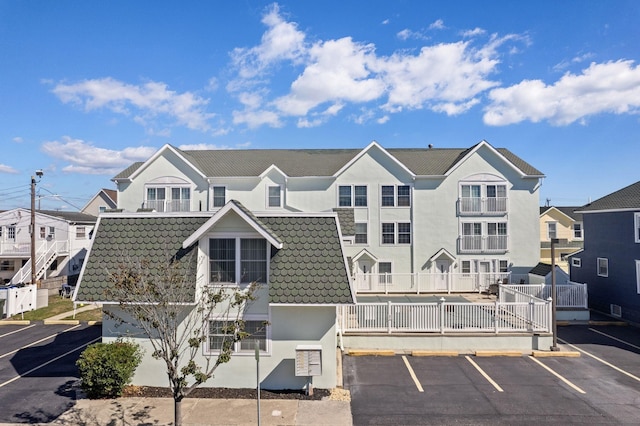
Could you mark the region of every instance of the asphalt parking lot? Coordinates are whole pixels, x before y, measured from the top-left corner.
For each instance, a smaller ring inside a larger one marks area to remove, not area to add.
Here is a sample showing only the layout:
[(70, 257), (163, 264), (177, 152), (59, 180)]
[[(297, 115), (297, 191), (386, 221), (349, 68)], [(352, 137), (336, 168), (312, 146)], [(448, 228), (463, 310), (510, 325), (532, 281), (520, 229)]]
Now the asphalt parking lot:
[(396, 355), (392, 357), (345, 357), (343, 361), (344, 386), (351, 391), (353, 423), (357, 425), (372, 424), (398, 425), (459, 424), (637, 424), (640, 417), (640, 334), (638, 328), (626, 327), (569, 326), (559, 328), (559, 343), (563, 349), (580, 352), (580, 357), (573, 358), (483, 357), (460, 355), (456, 357), (417, 357)]
[(100, 339), (101, 326), (44, 325), (40, 323), (23, 326), (13, 325), (3, 325), (0, 329), (0, 401), (0, 423), (46, 423), (56, 418), (74, 404), (75, 390), (71, 386), (77, 381), (78, 377), (75, 361), (84, 348), (89, 344)]

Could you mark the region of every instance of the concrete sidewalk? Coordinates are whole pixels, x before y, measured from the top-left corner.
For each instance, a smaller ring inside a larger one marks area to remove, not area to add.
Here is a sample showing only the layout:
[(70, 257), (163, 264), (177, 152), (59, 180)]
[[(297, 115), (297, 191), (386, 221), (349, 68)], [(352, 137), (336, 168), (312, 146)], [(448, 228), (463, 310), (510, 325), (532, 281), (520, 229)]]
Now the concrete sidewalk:
[[(84, 425), (88, 426), (109, 425), (173, 425), (173, 400), (169, 398), (137, 398), (133, 397), (108, 400), (95, 400), (83, 399), (77, 400), (74, 406), (48, 425)], [(281, 400), (261, 400), (260, 409), (260, 419), (262, 425), (323, 425), (348, 426), (352, 425), (350, 402), (329, 400), (315, 401)], [(257, 401), (245, 399), (209, 399), (187, 398), (182, 402), (183, 426), (224, 425), (257, 425)]]

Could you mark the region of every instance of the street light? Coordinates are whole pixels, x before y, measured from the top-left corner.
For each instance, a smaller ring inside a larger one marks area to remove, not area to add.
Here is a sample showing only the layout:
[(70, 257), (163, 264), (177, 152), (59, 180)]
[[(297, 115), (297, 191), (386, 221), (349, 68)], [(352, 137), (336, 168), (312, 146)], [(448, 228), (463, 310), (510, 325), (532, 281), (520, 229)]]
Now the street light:
[[(31, 179), (31, 221), (30, 225), (31, 247), (31, 251), (30, 255), (31, 259), (31, 283), (32, 285), (36, 284), (36, 261), (35, 238), (35, 197), (36, 179), (32, 174)], [(34, 175), (38, 177), (38, 181), (42, 178), (43, 174), (43, 170), (36, 170)]]
[(552, 289), (551, 287), (552, 303), (552, 321), (553, 343), (550, 349), (552, 351), (559, 351), (557, 344), (557, 331), (556, 308), (556, 273), (555, 250), (555, 245), (559, 242), (559, 238), (551, 238), (551, 265), (552, 269), (551, 274), (551, 281)]

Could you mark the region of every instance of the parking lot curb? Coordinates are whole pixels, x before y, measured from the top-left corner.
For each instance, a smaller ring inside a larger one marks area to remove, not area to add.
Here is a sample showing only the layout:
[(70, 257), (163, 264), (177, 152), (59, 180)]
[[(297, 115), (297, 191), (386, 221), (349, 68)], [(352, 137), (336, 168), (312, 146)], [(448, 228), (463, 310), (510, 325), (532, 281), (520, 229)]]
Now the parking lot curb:
[(395, 356), (395, 351), (391, 350), (378, 350), (372, 349), (374, 350), (366, 349), (350, 349), (352, 350), (347, 350), (347, 354), (351, 356)]
[(45, 325), (77, 325), (81, 322), (78, 320), (56, 320), (48, 319), (43, 321)]
[(532, 356), (535, 357), (580, 357), (580, 352), (576, 351), (538, 351), (536, 350), (532, 352)]
[(599, 326), (607, 326), (611, 325), (616, 326), (626, 326), (629, 324), (623, 321), (603, 321), (591, 320), (587, 323), (590, 325)]
[(413, 356), (420, 357), (435, 356), (452, 357), (456, 357), (460, 354), (456, 351), (443, 351), (423, 350), (415, 350), (411, 352), (412, 357)]
[(520, 357), (524, 354), (520, 351), (498, 350), (483, 350), (481, 351), (476, 351), (474, 356), (481, 357), (495, 357), (499, 356), (510, 357)]
[(0, 325), (30, 325), (31, 321), (29, 320), (2, 320), (1, 322), (0, 320)]

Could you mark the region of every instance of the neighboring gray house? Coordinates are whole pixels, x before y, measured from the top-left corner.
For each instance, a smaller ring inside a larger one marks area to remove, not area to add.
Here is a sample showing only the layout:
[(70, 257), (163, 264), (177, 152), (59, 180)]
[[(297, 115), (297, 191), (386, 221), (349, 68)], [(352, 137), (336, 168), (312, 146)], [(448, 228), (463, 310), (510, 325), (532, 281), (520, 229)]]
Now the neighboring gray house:
[(103, 188), (82, 208), (81, 212), (87, 214), (94, 216), (98, 216), (100, 213), (117, 208), (117, 191), (112, 189), (107, 189)]
[[(239, 203), (232, 200), (216, 212), (186, 212), (176, 215), (145, 213), (106, 213), (100, 216), (89, 257), (79, 281), (74, 300), (83, 303), (100, 302), (108, 309), (117, 309), (115, 301), (110, 299), (104, 289), (111, 284), (107, 271), (115, 271), (123, 257), (150, 260), (152, 266), (165, 260), (167, 255), (180, 254), (182, 259), (189, 259), (188, 253), (195, 253), (198, 257), (191, 257), (192, 262), (197, 262), (197, 272), (192, 278), (194, 300), (200, 286), (211, 285), (232, 286), (242, 288), (254, 280), (264, 284), (258, 298), (243, 314), (249, 331), (253, 324), (268, 322), (267, 328), (251, 336), (251, 340), (260, 339), (260, 357), (261, 387), (268, 389), (302, 389), (308, 378), (295, 376), (294, 362), (298, 345), (313, 345), (322, 348), (321, 357), (322, 374), (313, 379), (314, 386), (331, 389), (337, 385), (337, 353), (336, 305), (353, 303), (354, 299), (336, 215), (332, 213), (318, 214), (275, 212), (253, 215)], [(255, 370), (254, 345), (239, 343), (230, 362), (216, 372), (215, 378), (204, 386), (239, 387), (255, 387), (255, 375), (245, 373)], [(137, 385), (167, 386), (166, 375), (158, 374), (165, 366), (151, 357), (152, 351), (146, 338), (136, 337), (146, 351), (144, 361), (137, 370), (133, 383)], [(106, 317), (103, 323), (103, 341), (111, 341), (127, 333)], [(204, 346), (200, 355), (204, 357), (216, 354), (215, 342)], [(212, 343), (216, 332), (210, 329)], [(215, 253), (220, 253), (224, 260), (218, 260)], [(228, 247), (232, 247), (232, 256), (228, 256)]]
[(571, 280), (575, 282), (587, 283), (589, 294), (589, 304), (592, 309), (640, 324), (640, 181), (612, 193), (580, 208), (577, 212), (582, 214), (585, 232), (584, 250), (569, 256), (570, 272)]

